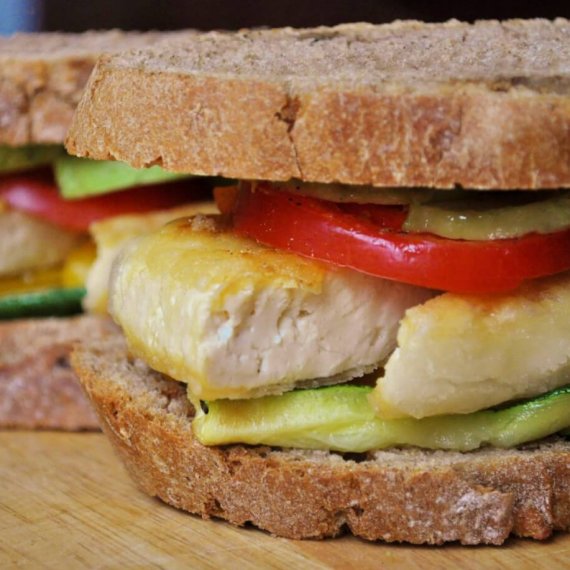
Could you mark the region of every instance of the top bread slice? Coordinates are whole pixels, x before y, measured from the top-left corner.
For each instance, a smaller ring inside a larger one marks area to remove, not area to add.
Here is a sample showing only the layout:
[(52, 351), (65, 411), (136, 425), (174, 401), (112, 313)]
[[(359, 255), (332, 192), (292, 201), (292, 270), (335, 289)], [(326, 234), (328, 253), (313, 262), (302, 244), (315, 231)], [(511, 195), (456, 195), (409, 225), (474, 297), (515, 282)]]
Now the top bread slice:
[(287, 180), (293, 178), (316, 182), (396, 186), (461, 187), (481, 189), (529, 189), (570, 187), (570, 21), (534, 20), (429, 23), (401, 22), (385, 25), (355, 24), (299, 30), (285, 29), (199, 34), (177, 42), (100, 58), (66, 142), (72, 154), (100, 159), (117, 158), (138, 167), (159, 164), (170, 170), (247, 179)]
[(151, 45), (187, 33), (183, 32), (160, 33), (156, 32), (141, 33), (110, 31), (76, 34), (53, 33), (19, 34), (9, 37), (0, 37), (0, 144), (15, 146), (37, 143), (63, 143), (73, 113), (97, 59), (101, 54)]

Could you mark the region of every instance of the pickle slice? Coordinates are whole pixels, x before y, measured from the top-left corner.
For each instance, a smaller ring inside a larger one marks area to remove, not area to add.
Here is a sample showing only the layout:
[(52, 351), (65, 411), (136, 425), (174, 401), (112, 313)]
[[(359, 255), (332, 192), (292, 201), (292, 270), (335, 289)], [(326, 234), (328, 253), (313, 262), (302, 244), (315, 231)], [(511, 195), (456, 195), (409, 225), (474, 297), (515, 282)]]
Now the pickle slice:
[(533, 233), (550, 233), (570, 228), (570, 193), (560, 191), (555, 192), (534, 193), (528, 192), (479, 193), (471, 192), (472, 198), (466, 197), (467, 192), (463, 192), (460, 199), (410, 204), (406, 221), (403, 226), (404, 231), (420, 233), (425, 232), (452, 239), (479, 240), (510, 239)]
[(79, 288), (58, 288), (26, 293), (9, 295), (0, 297), (0, 319), (11, 319), (27, 317), (46, 316), (65, 316), (82, 312), (81, 301), (86, 293), (85, 288)]
[(316, 389), (292, 391), (282, 395), (244, 400), (218, 400), (207, 403), (208, 413), (199, 412), (193, 423), (193, 430), (198, 440), (205, 445), (218, 445), (234, 443), (328, 450), (344, 452), (362, 452), (393, 447), (410, 446), (432, 449), (467, 451), (486, 445), (504, 448), (512, 447), (547, 436), (570, 427), (570, 386), (558, 389), (541, 396), (497, 410), (486, 410), (464, 415), (437, 416), (418, 420), (412, 418), (385, 420), (376, 417), (368, 401), (372, 388), (368, 387), (343, 385)]
[(420, 188), (403, 188), (360, 186), (340, 184), (336, 183), (330, 184), (299, 182), (294, 180), (289, 182), (279, 183), (280, 187), (290, 192), (323, 200), (341, 203), (352, 203), (394, 205), (405, 205), (414, 202), (421, 202), (436, 199), (449, 198), (456, 191), (448, 190), (436, 190)]

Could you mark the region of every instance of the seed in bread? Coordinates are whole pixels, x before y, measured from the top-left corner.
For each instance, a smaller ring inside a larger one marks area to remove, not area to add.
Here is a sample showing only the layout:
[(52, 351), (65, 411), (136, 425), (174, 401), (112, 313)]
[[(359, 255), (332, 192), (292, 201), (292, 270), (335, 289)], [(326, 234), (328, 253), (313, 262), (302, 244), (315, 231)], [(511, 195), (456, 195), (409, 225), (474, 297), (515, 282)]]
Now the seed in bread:
[(124, 330), (133, 351), (157, 369), (189, 384), (193, 393), (200, 398), (243, 397), (255, 392), (283, 392), (301, 381), (336, 377), (337, 382), (380, 366), (394, 348), (398, 323), (406, 309), (430, 297), (432, 293), (424, 289), (379, 279), (351, 271), (335, 268), (288, 253), (267, 248), (223, 230), (218, 218), (201, 217), (172, 223), (156, 233), (128, 245), (115, 265), (110, 284), (110, 311)]

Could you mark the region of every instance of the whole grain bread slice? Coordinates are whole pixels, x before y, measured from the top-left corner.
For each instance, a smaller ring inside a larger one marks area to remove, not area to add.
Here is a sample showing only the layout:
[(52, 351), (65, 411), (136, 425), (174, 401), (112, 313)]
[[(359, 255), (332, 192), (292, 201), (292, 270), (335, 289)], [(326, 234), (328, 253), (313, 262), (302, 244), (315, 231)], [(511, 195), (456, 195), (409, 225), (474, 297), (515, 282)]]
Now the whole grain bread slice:
[(384, 25), (355, 24), (299, 30), (285, 29), (199, 34), (177, 42), (100, 58), (68, 136), (67, 145), (70, 153), (100, 159), (117, 158), (138, 167), (159, 164), (170, 170), (247, 179), (287, 180), (293, 178), (316, 182), (372, 185), (524, 189), (570, 187), (570, 21), (563, 19), (551, 21), (537, 19), (433, 24), (402, 22)]
[(73, 343), (81, 340), (101, 338), (116, 329), (109, 317), (84, 315), (70, 318), (30, 319), (0, 323), (0, 428), (29, 429), (88, 430), (99, 429), (97, 418), (82, 391), (76, 376), (69, 363), (69, 357)]
[(364, 539), (434, 544), (457, 540), (464, 544), (501, 544), (510, 534), (543, 540), (556, 530), (570, 530), (570, 442), (557, 438), (511, 450), (485, 449), (469, 453), (429, 452), (414, 449), (385, 451), (356, 455), (236, 445), (208, 448), (195, 441), (191, 427), (194, 411), (186, 397), (185, 386), (149, 369), (143, 362), (130, 358), (120, 332), (103, 340), (80, 344), (71, 357), (73, 364), (106, 432), (133, 479), (148, 494), (202, 517), (219, 517), (239, 526), (250, 523), (273, 534), (290, 538), (326, 538), (348, 531)]
[(152, 45), (191, 32), (150, 32), (142, 33), (113, 31), (86, 32), (81, 34), (51, 33), (17, 34), (10, 37), (0, 37), (0, 143), (15, 146), (36, 143), (63, 143), (73, 113), (97, 59), (101, 54)]

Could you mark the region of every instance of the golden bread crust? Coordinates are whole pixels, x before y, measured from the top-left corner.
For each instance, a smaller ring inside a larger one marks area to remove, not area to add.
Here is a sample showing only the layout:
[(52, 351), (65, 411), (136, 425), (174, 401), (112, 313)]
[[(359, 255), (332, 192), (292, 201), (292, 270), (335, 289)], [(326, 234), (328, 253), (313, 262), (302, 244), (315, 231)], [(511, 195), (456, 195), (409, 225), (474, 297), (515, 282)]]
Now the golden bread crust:
[(560, 19), (553, 22), (542, 20), (438, 24), (402, 23), (375, 26), (362, 24), (304, 30), (283, 29), (232, 34), (201, 34), (172, 44), (101, 58), (66, 141), (71, 153), (98, 159), (116, 158), (140, 167), (158, 163), (171, 170), (244, 179), (286, 180), (294, 178), (315, 182), (381, 186), (422, 186), (446, 188), (527, 189), (570, 187), (570, 22)]
[(154, 32), (142, 33), (113, 31), (88, 32), (81, 34), (52, 33), (18, 34), (0, 39), (0, 144), (15, 146), (34, 144), (62, 143), (85, 85), (99, 55), (105, 53), (146, 46), (180, 35), (180, 31), (171, 34)]

